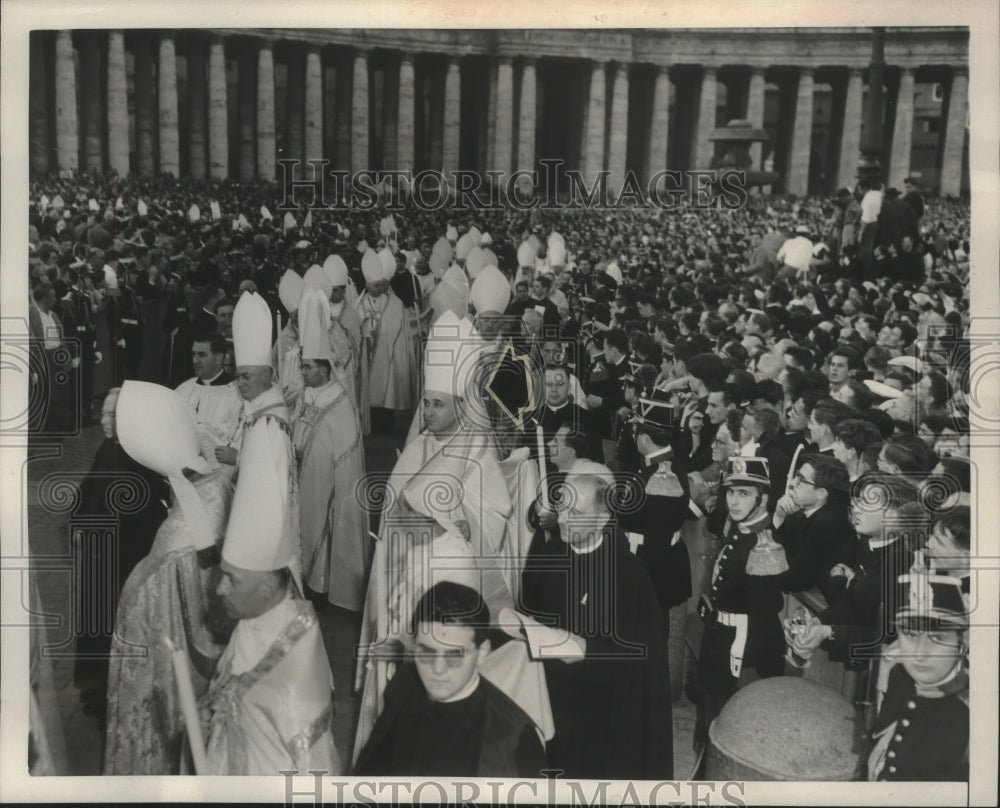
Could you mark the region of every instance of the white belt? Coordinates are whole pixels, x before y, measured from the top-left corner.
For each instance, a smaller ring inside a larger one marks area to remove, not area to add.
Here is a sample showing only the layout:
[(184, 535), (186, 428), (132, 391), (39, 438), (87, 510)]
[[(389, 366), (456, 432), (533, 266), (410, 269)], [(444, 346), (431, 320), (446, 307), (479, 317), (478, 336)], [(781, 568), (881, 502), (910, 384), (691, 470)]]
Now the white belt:
[(122, 318), (121, 321), (123, 324), (138, 325), (139, 325), (139, 321), (136, 319), (130, 319)]
[(716, 614), (717, 622), (728, 627), (733, 627), (737, 630), (730, 650), (730, 667), (732, 676), (737, 679), (740, 675), (747, 637), (748, 623), (748, 614), (730, 613), (719, 610)]

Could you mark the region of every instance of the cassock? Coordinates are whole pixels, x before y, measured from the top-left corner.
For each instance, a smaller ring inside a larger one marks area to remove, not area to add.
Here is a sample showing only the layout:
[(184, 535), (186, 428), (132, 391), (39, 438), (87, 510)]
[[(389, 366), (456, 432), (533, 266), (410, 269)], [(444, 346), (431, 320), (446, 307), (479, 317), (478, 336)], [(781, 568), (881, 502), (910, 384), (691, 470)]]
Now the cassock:
[(202, 702), (203, 727), (209, 773), (225, 775), (276, 775), (283, 770), (320, 770), (336, 776), (342, 773), (332, 734), (333, 679), (315, 612), (308, 601), (289, 597), (263, 615), (239, 621)]
[[(80, 615), (94, 615), (99, 605), (106, 604), (115, 613), (121, 587), (139, 561), (147, 555), (157, 531), (166, 515), (170, 489), (166, 479), (136, 462), (112, 439), (105, 439), (98, 449), (89, 473), (81, 484), (79, 503), (73, 514), (74, 520), (85, 519), (91, 526), (115, 529), (115, 541), (109, 548), (104, 545), (103, 531), (79, 529), (77, 535), (80, 546), (79, 585), (77, 603)], [(108, 654), (113, 632), (113, 624), (94, 625), (95, 633), (85, 631), (77, 635), (74, 682), (86, 698), (92, 695), (101, 710), (104, 705), (104, 693), (108, 672)], [(132, 492), (132, 499), (142, 504), (137, 508), (118, 513), (114, 504), (122, 500), (125, 492)]]
[(205, 381), (196, 377), (185, 381), (178, 386), (177, 391), (185, 400), (194, 412), (202, 456), (213, 466), (217, 464), (214, 453), (214, 448), (219, 445), (225, 445), (237, 438), (237, 429), (241, 412), (243, 408), (243, 402), (233, 377), (224, 371), (211, 380)]
[(357, 310), (361, 321), (365, 355), (368, 367), (367, 396), (362, 396), (360, 406), (369, 406), (398, 411), (407, 411), (413, 408), (417, 395), (417, 381), (414, 349), (407, 314), (400, 300), (390, 289), (375, 299), (365, 293), (358, 299)]
[(599, 547), (588, 553), (578, 553), (557, 537), (547, 542), (539, 554), (529, 556), (523, 573), (521, 609), (541, 621), (567, 630), (586, 639), (586, 658), (571, 665), (556, 659), (544, 661), (556, 732), (547, 749), (550, 767), (564, 770), (565, 777), (586, 778), (670, 780), (673, 773), (672, 726), (666, 627), (649, 574), (629, 552), (623, 536), (608, 529)]
[[(189, 660), (195, 696), (200, 697), (206, 690), (232, 627), (216, 601), (218, 551), (215, 546), (196, 551), (189, 525), (175, 499), (157, 534), (149, 555), (138, 564), (126, 582), (121, 595), (110, 663), (104, 767), (104, 775), (180, 775), (185, 726), (179, 701), (171, 653), (162, 640), (168, 636), (176, 649), (184, 650)], [(211, 535), (223, 535), (232, 497), (233, 467), (222, 466), (191, 480), (209, 514)]]
[(329, 593), (330, 603), (352, 611), (360, 611), (363, 605), (369, 556), (367, 517), (358, 488), (365, 476), (364, 453), (356, 411), (343, 385), (335, 380), (323, 386), (304, 388), (293, 417), (293, 438), (297, 455), (300, 459), (299, 482), (300, 522), (304, 583), (316, 592)]
[(547, 763), (543, 749), (532, 720), (500, 689), (480, 675), (469, 695), (451, 702), (434, 702), (427, 695), (413, 664), (406, 664), (396, 674), (385, 691), (386, 706), (352, 772), (353, 776), (522, 777), (539, 778)]

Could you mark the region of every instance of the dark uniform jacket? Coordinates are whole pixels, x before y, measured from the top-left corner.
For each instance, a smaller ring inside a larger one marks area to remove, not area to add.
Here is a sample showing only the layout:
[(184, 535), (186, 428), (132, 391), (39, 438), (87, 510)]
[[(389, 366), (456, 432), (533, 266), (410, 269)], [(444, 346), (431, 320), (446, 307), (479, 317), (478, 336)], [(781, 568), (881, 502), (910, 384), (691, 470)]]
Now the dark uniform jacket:
[(900, 663), (890, 671), (888, 685), (873, 733), (877, 746), (881, 744), (884, 757), (878, 754), (880, 770), (869, 772), (869, 779), (896, 781), (951, 781), (962, 782), (968, 780), (968, 745), (969, 741), (968, 676), (961, 670), (956, 677), (925, 695), (919, 694), (915, 683)]
[(837, 563), (851, 563), (852, 559), (844, 554), (845, 542), (855, 535), (843, 504), (829, 502), (808, 517), (803, 510), (798, 511), (786, 517), (781, 526), (775, 530), (774, 538), (785, 547), (789, 568), (781, 577), (782, 588), (787, 592), (800, 592), (816, 586), (826, 587), (827, 573)]

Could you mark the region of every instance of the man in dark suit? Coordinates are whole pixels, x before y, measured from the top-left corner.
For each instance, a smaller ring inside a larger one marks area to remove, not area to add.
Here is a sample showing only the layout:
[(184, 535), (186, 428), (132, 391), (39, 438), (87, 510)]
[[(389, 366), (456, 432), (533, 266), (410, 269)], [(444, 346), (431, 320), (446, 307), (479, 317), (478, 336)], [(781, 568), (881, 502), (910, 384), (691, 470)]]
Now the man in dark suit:
[(782, 588), (787, 592), (800, 592), (816, 586), (828, 591), (828, 572), (838, 563), (847, 560), (844, 556), (844, 540), (854, 535), (847, 515), (850, 484), (847, 468), (834, 457), (818, 454), (806, 454), (793, 478), (790, 493), (780, 498), (774, 512), (775, 539), (785, 547), (789, 568), (781, 577)]
[(385, 705), (354, 767), (353, 775), (428, 777), (479, 777), (538, 778), (546, 765), (545, 753), (533, 722), (516, 703), (480, 674), (480, 666), (491, 650), (489, 610), (478, 591), (452, 581), (442, 581), (424, 593), (415, 608), (411, 627), (415, 645), (414, 661), (398, 669), (385, 691)]

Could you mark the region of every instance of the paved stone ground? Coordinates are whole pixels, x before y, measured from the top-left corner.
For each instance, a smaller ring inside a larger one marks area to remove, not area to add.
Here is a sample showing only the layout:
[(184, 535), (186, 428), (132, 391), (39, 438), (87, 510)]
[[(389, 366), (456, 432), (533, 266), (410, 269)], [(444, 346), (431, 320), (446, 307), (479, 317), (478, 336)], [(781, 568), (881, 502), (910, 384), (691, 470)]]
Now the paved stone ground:
[[(86, 472), (103, 437), (100, 427), (89, 427), (73, 438), (44, 440), (29, 448), (26, 474), (30, 548), (36, 562), (44, 562), (36, 577), (42, 609), (58, 623), (47, 630), (56, 691), (48, 696), (58, 700), (66, 741), (70, 775), (95, 775), (101, 772), (103, 733), (97, 720), (82, 711), (78, 693), (72, 681), (74, 647), (69, 622), (72, 583), (70, 537), (66, 513), (55, 513), (39, 501), (39, 484), (52, 472)], [(360, 696), (353, 694), (356, 651), (360, 627), (360, 616), (330, 605), (319, 610), (318, 615), (335, 682), (334, 719), (335, 741), (345, 767), (350, 764)], [(691, 741), (694, 731), (695, 709), (685, 696), (674, 708), (674, 738), (675, 778), (689, 778), (696, 764)], [(406, 429), (402, 425), (391, 434), (370, 436), (366, 441), (366, 469), (370, 472), (389, 471), (395, 461), (397, 448), (402, 446)]]

